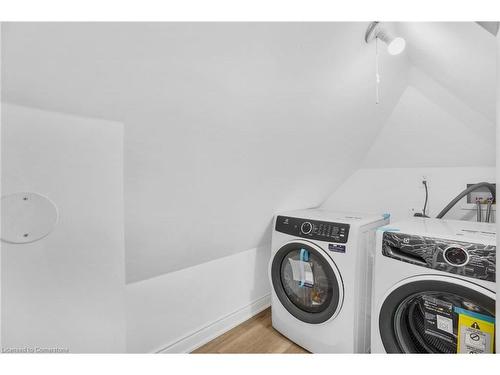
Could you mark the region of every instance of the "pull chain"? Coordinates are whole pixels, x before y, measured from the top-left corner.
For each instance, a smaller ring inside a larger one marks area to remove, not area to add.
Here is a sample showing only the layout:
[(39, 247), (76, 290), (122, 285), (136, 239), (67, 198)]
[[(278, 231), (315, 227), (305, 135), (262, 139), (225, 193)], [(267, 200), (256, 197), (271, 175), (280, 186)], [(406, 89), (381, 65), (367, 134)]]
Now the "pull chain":
[(380, 83), (379, 64), (379, 60), (378, 62), (379, 57), (378, 50), (378, 38), (375, 38), (375, 67), (376, 73), (375, 71), (376, 85), (375, 90), (376, 100), (376, 104), (379, 104), (380, 102), (379, 89)]

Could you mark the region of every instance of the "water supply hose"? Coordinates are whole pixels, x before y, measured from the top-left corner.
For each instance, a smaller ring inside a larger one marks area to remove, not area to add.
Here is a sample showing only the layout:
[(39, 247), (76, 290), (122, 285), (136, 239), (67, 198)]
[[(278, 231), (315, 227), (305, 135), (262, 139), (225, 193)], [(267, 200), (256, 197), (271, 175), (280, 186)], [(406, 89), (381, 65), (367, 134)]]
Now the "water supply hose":
[(436, 217), (436, 218), (440, 219), (444, 217), (460, 200), (468, 194), (482, 187), (486, 187), (490, 190), (492, 197), (492, 203), (496, 201), (496, 196), (495, 187), (491, 183), (485, 182), (481, 182), (471, 186), (463, 191), (448, 204)]
[(485, 222), (490, 222), (491, 213), (493, 201), (492, 199), (488, 199), (487, 207), (486, 209), (486, 213)]

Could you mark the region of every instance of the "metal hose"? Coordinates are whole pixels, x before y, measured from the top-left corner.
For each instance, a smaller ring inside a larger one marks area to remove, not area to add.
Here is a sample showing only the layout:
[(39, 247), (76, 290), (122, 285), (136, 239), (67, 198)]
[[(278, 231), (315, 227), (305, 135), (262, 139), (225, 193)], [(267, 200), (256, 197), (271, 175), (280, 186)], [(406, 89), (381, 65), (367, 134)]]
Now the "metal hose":
[(436, 218), (440, 219), (444, 217), (448, 212), (452, 208), (464, 197), (468, 194), (482, 187), (486, 187), (490, 190), (492, 197), (492, 202), (494, 202), (496, 198), (495, 186), (490, 183), (486, 182), (482, 182), (471, 186), (463, 191), (448, 204), (436, 217)]
[(491, 215), (493, 200), (491, 199), (489, 199), (487, 204), (486, 215), (485, 222), (488, 222), (488, 224), (491, 220)]

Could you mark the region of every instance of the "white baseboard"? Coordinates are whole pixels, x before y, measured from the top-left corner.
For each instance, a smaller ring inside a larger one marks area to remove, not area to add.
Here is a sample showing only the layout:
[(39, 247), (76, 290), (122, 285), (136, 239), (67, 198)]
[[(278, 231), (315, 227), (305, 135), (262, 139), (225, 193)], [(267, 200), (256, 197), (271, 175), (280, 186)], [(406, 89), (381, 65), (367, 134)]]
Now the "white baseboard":
[(199, 329), (157, 351), (157, 353), (189, 353), (219, 336), (247, 320), (270, 306), (271, 302), (270, 294), (268, 294), (239, 309)]

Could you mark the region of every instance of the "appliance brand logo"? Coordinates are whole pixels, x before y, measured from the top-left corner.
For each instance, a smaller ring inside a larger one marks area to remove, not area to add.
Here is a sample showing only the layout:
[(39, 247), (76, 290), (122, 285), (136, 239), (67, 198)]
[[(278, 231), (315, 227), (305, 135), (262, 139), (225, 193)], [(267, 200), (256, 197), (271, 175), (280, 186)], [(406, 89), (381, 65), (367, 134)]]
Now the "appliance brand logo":
[(328, 247), (330, 251), (341, 253), (345, 253), (346, 251), (346, 247), (345, 245), (335, 244), (329, 244)]

